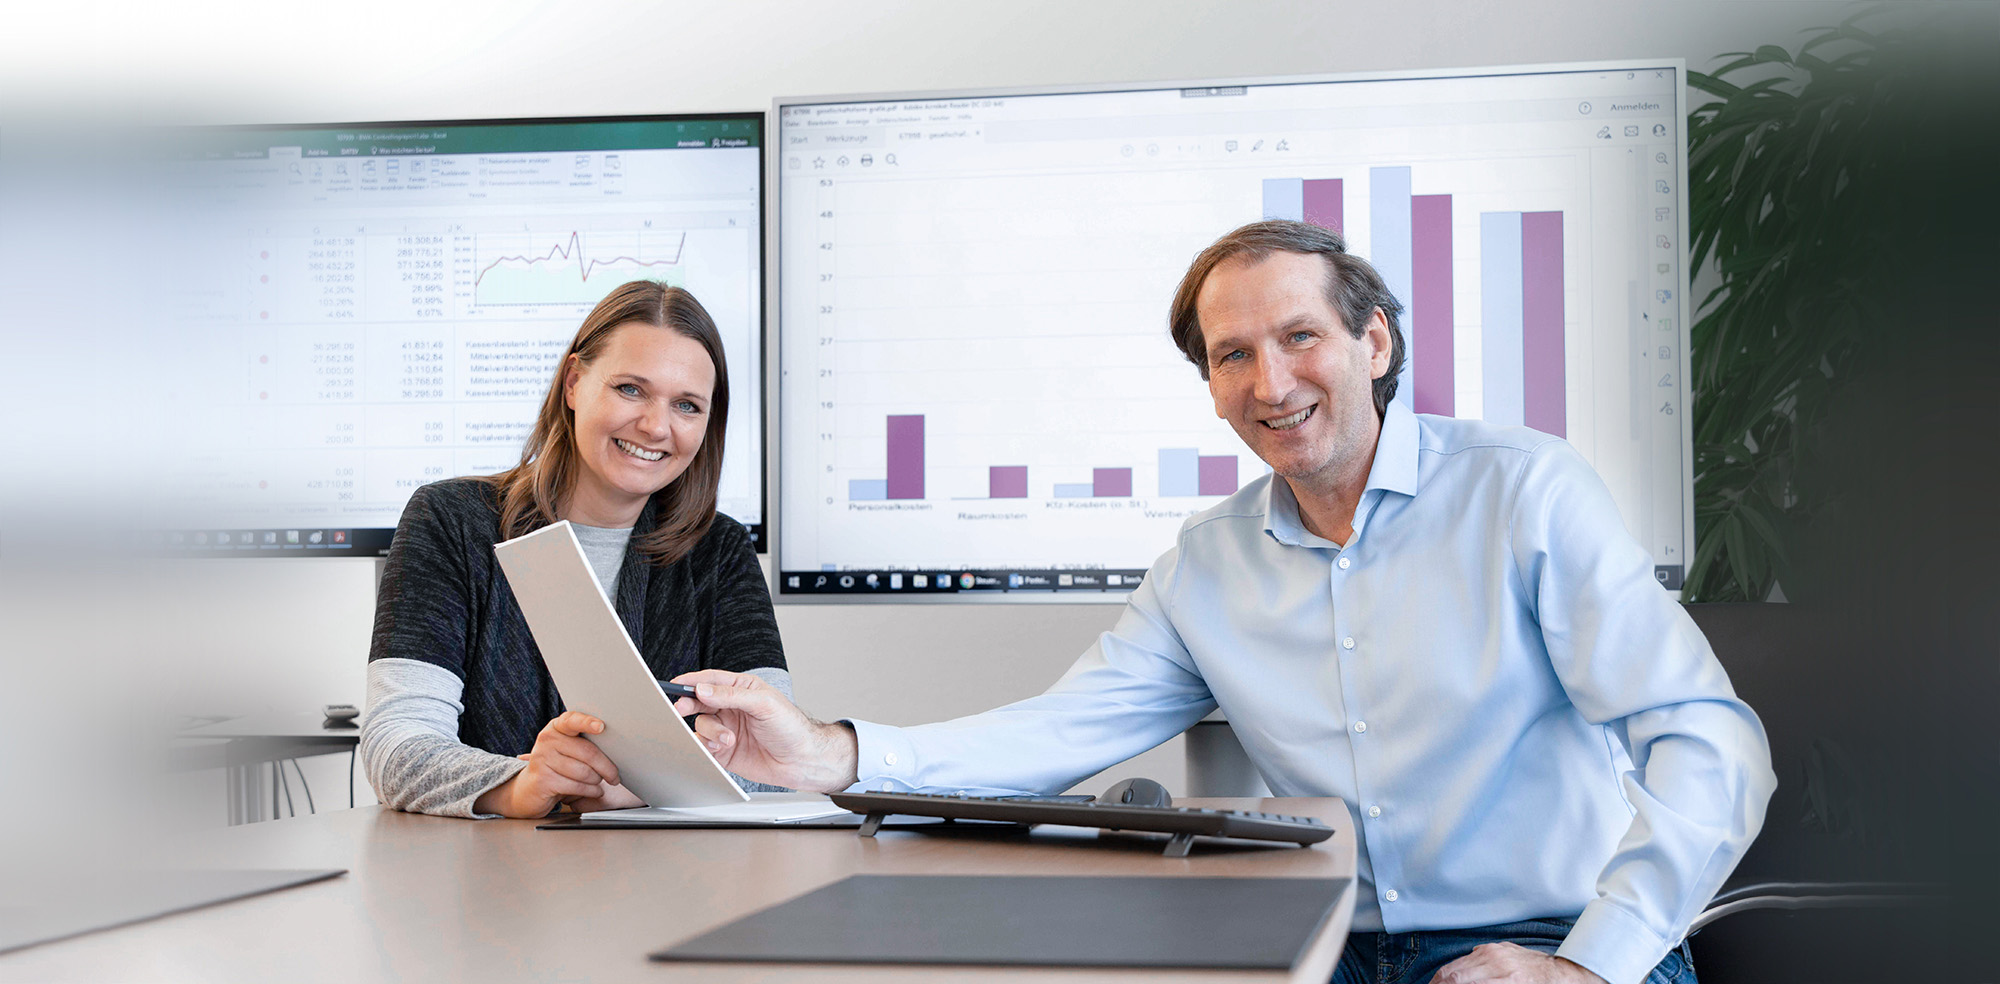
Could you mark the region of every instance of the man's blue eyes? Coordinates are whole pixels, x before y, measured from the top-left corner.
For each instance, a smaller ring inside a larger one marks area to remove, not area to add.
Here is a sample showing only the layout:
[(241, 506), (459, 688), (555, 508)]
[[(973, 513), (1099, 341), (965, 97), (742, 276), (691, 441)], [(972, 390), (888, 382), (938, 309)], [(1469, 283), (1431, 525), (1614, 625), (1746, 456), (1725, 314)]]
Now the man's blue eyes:
[[(1312, 332), (1302, 330), (1291, 333), (1288, 337), (1288, 341), (1296, 343), (1310, 340), (1314, 337)], [(1238, 361), (1243, 358), (1247, 358), (1248, 353), (1242, 350), (1235, 350), (1222, 357), (1220, 361)]]

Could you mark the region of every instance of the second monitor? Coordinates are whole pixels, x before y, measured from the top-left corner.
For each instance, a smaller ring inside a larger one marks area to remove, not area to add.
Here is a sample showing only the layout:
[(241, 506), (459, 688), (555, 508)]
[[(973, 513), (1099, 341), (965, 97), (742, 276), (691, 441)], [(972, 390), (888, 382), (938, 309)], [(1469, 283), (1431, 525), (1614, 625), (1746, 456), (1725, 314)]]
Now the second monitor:
[(1668, 61), (1131, 86), (777, 100), (773, 154), (777, 264), (771, 308), (779, 322), (777, 595), (789, 599), (1121, 600), (1189, 518), (1267, 471), (1216, 414), (1202, 380), (1167, 336), (1167, 308), (1192, 257), (1221, 234), (1260, 217), (1298, 219), (1339, 231), (1400, 298), (1409, 357), (1396, 398), (1414, 410), (1526, 425), (1568, 439), (1607, 481), (1631, 531), (1653, 552), (1662, 585), (1676, 590), (1692, 541), (1692, 474), (1686, 386), (1684, 67)]
[(160, 171), (169, 306), (147, 334), (157, 352), (150, 371), (176, 451), (152, 504), (169, 546), (208, 556), (351, 556), (383, 553), (412, 490), (443, 478), (495, 473), (515, 465), (569, 340), (600, 299), (624, 282), (643, 279), (685, 287), (700, 299), (722, 334), (733, 394), (717, 507), (760, 535), (765, 517), (761, 382), (763, 113), (232, 128), (173, 133)]

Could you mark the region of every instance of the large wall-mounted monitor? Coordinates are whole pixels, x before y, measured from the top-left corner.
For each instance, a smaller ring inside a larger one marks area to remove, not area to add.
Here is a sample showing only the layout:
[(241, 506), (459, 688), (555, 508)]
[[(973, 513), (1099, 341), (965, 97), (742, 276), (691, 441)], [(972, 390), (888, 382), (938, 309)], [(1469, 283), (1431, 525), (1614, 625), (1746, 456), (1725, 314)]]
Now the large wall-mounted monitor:
[(181, 448), (157, 509), (170, 548), (233, 555), (362, 555), (383, 552), (412, 489), (445, 477), (494, 473), (514, 465), (563, 351), (594, 304), (618, 284), (647, 278), (685, 287), (705, 305), (723, 334), (732, 395), (718, 508), (749, 526), (761, 545), (764, 519), (762, 202), (764, 113), (712, 115), (232, 128), (179, 133), (170, 141), (164, 199), (183, 224), (174, 234), (171, 364), (156, 367), (172, 398)]
[(1267, 471), (1215, 414), (1205, 386), (1167, 336), (1167, 307), (1192, 256), (1230, 228), (1269, 216), (1334, 228), (1377, 267), (1407, 308), (1403, 322), (1411, 357), (1397, 397), (1416, 411), (1519, 423), (1568, 438), (1607, 481), (1631, 531), (1653, 552), (1662, 585), (1678, 589), (1692, 540), (1685, 250), (1684, 66), (1667, 61), (1053, 89), (777, 100), (774, 119), (777, 355), (777, 594), (788, 600), (1121, 600), (1188, 518)]

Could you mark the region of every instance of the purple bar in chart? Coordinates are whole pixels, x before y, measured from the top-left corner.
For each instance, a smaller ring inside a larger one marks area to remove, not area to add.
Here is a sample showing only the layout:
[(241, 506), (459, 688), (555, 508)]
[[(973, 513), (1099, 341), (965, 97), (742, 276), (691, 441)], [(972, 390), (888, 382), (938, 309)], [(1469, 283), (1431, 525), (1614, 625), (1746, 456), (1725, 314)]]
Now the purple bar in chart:
[(1531, 428), (1560, 437), (1566, 436), (1566, 421), (1563, 253), (1563, 213), (1556, 211), (1522, 213), (1521, 218), (1521, 295), (1522, 311), (1524, 423)]
[(1409, 312), (1414, 412), (1451, 416), (1454, 412), (1454, 327), (1452, 221), (1451, 195), (1420, 195), (1411, 197), (1412, 233), (1412, 282)]
[(1344, 185), (1342, 179), (1308, 179), (1303, 181), (1302, 205), (1303, 221), (1337, 233), (1342, 232), (1344, 219)]
[(1028, 493), (1028, 466), (991, 466), (989, 470), (989, 498), (997, 499), (1012, 498), (1026, 498)]
[(1238, 460), (1236, 455), (1199, 456), (1199, 494), (1204, 496), (1233, 494), (1238, 488)]
[(888, 415), (887, 420), (886, 457), (886, 494), (888, 499), (923, 499), (925, 492), (924, 415)]
[(1130, 497), (1132, 493), (1132, 483), (1133, 469), (1129, 468), (1093, 468), (1092, 497)]

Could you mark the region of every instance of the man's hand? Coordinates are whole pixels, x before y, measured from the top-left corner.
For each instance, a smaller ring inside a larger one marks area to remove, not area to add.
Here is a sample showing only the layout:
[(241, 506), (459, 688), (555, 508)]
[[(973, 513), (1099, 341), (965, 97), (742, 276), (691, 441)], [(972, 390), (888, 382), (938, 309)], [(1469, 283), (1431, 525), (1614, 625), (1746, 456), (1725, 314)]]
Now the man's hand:
[(592, 716), (571, 710), (552, 720), (538, 733), (531, 753), (519, 756), (529, 764), (508, 781), (484, 793), (475, 801), (474, 811), (518, 818), (543, 817), (559, 805), (569, 804), (580, 810), (617, 809), (645, 804), (619, 784), (617, 767), (586, 735), (603, 733), (605, 723)]
[(718, 670), (701, 670), (675, 677), (671, 682), (696, 686), (697, 698), (678, 698), (675, 708), (682, 715), (699, 714), (694, 728), (718, 762), (731, 771), (756, 781), (808, 791), (834, 792), (852, 785), (857, 779), (857, 742), (850, 727), (814, 721), (768, 684), (755, 676)]
[(1584, 984), (1606, 984), (1597, 975), (1566, 959), (1507, 942), (1480, 944), (1468, 954), (1442, 967), (1432, 979), (1432, 984)]

